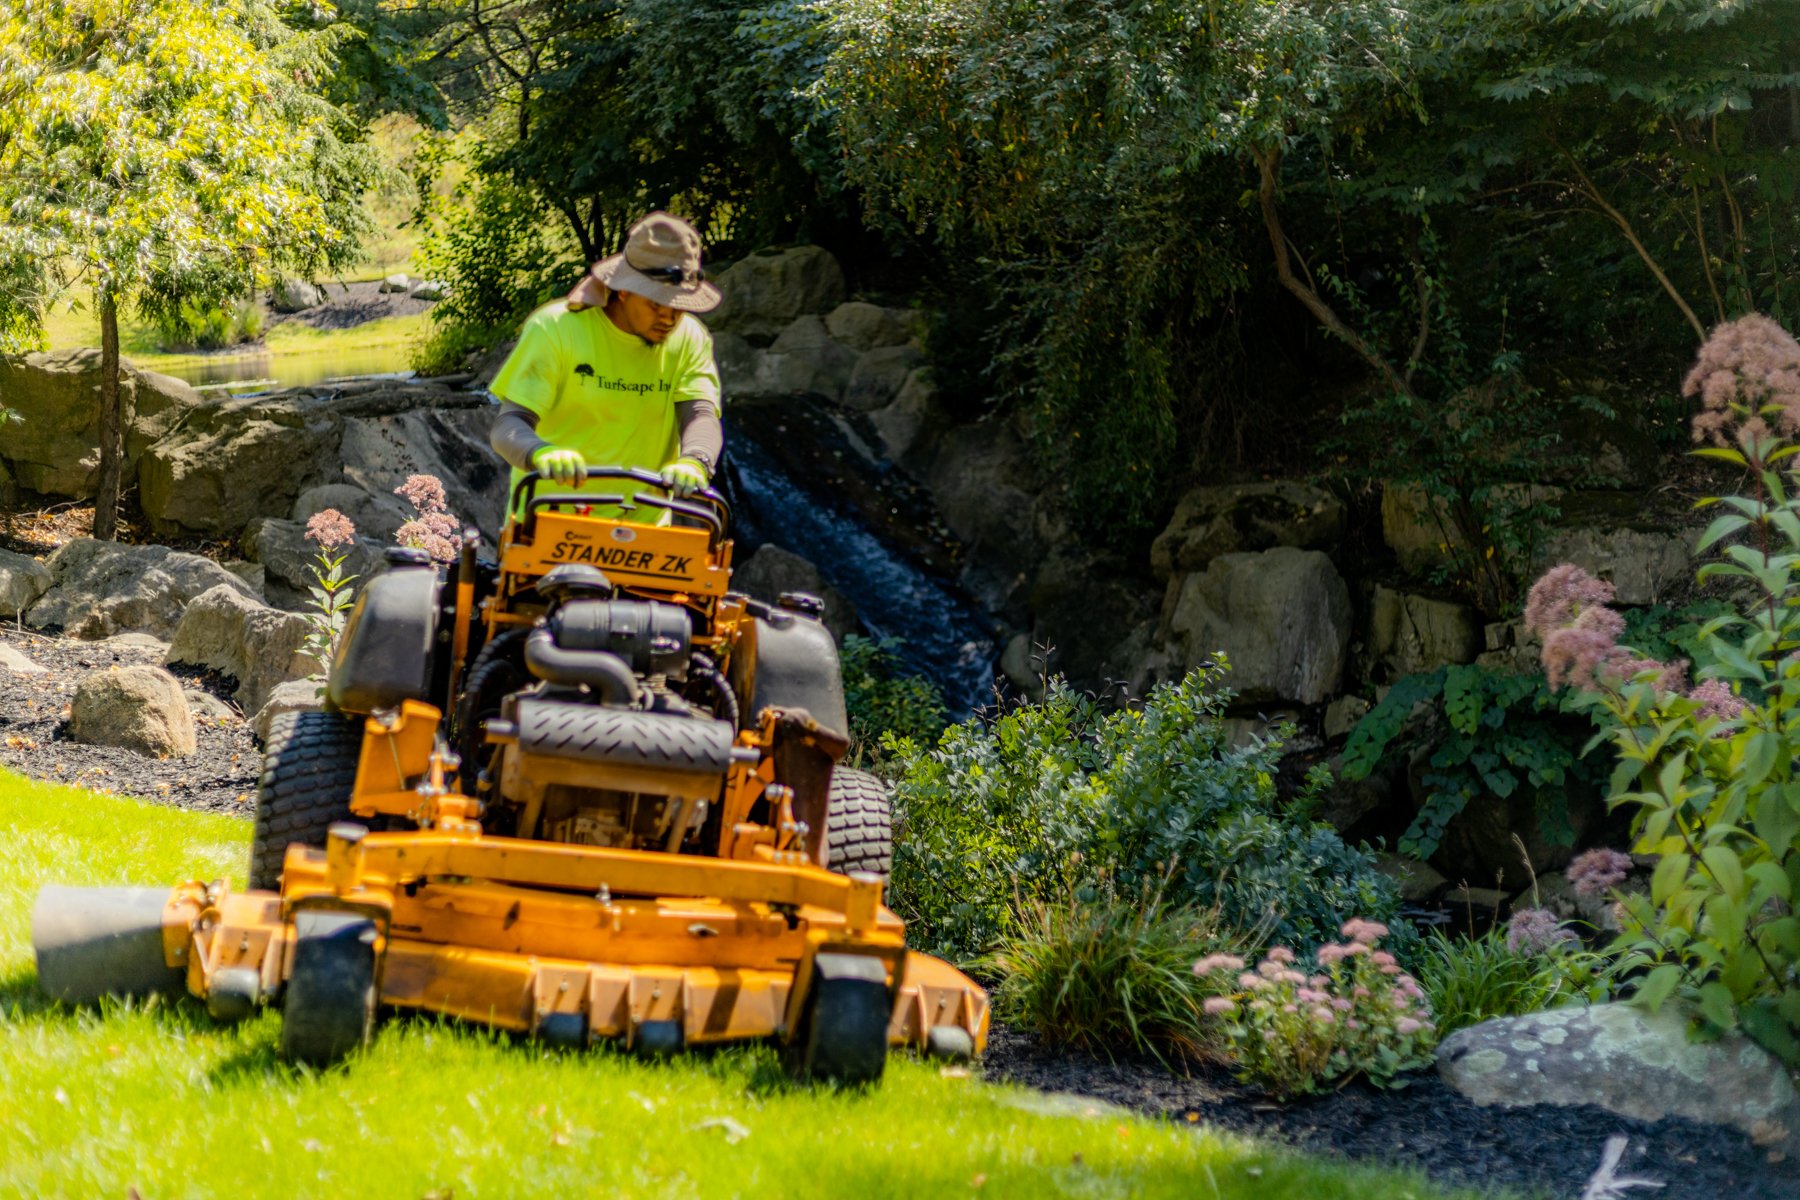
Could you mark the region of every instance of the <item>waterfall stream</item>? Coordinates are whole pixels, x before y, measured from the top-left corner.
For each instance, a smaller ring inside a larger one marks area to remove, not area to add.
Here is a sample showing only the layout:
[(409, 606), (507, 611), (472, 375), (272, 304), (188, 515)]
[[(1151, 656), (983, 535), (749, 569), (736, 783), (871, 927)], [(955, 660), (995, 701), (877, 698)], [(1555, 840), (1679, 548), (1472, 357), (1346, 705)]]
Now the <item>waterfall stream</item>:
[(990, 617), (943, 572), (921, 562), (919, 554), (881, 533), (855, 503), (894, 492), (881, 467), (851, 445), (827, 448), (830, 458), (858, 476), (856, 490), (825, 486), (809, 472), (795, 470), (791, 456), (777, 453), (767, 442), (790, 434), (830, 442), (834, 425), (829, 421), (807, 422), (804, 431), (752, 421), (728, 422), (724, 483), (734, 505), (739, 562), (764, 543), (773, 543), (812, 561), (826, 581), (852, 601), (871, 637), (898, 639), (897, 655), (906, 671), (925, 676), (939, 687), (952, 716), (957, 719), (990, 700), (996, 651)]

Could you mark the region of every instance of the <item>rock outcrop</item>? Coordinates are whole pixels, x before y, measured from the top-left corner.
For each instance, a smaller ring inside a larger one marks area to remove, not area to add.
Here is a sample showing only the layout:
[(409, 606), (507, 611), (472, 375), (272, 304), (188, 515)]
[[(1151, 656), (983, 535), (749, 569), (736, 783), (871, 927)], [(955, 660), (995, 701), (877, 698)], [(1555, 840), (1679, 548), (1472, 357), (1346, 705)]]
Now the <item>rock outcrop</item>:
[(1323, 703), (1337, 692), (1350, 645), (1352, 613), (1348, 588), (1329, 557), (1322, 552), (1279, 547), (1262, 552), (1225, 554), (1213, 559), (1205, 570), (1172, 581), (1164, 628), (1165, 641), (1179, 653), (1173, 668), (1178, 675), (1223, 651), (1232, 665), (1227, 682), (1245, 702), (1283, 701), (1307, 705)]
[(755, 344), (766, 345), (801, 315), (827, 313), (844, 301), (846, 286), (841, 266), (829, 252), (815, 245), (758, 251), (729, 266), (714, 279), (722, 295), (722, 303), (705, 319), (709, 328), (741, 334)]
[(1670, 1115), (1739, 1128), (1759, 1144), (1791, 1155), (1800, 1154), (1800, 1097), (1780, 1061), (1740, 1035), (1728, 1034), (1716, 1041), (1698, 1042), (1687, 1037), (1688, 1017), (1677, 1004), (1667, 1004), (1655, 1015), (1639, 1007), (1616, 1003), (1564, 1008), (1489, 1021), (1451, 1034), (1438, 1048), (1439, 1073), (1453, 1087), (1480, 1105), (1589, 1104), (1636, 1120), (1655, 1121)]
[(52, 574), (41, 561), (26, 555), (0, 550), (0, 618), (17, 619), (21, 613), (30, 608), (52, 584)]
[(246, 713), (258, 710), (278, 684), (304, 678), (322, 668), (303, 648), (310, 625), (305, 615), (274, 609), (232, 588), (218, 585), (197, 597), (185, 607), (165, 660), (213, 668), (235, 678), (239, 684), (233, 698)]
[(132, 666), (114, 670), (92, 672), (78, 680), (70, 704), (69, 736), (75, 741), (126, 748), (154, 757), (172, 757), (193, 754), (197, 745), (193, 719), (179, 682), (167, 672), (151, 666)]
[(860, 628), (854, 604), (824, 580), (817, 567), (806, 558), (773, 544), (764, 544), (734, 570), (732, 584), (734, 589), (766, 602), (773, 603), (785, 592), (804, 592), (818, 597), (824, 604), (823, 621), (838, 641)]
[[(99, 349), (81, 349), (0, 357), (0, 403), (20, 414), (21, 421), (7, 427), (5, 439), (0, 439), (0, 490), (20, 489), (43, 496), (89, 498), (97, 488), (101, 370)], [(204, 402), (198, 392), (182, 381), (124, 364), (121, 369), (120, 401), (125, 437), (124, 479), (130, 480), (146, 447), (173, 431)]]
[(1214, 558), (1227, 553), (1259, 551), (1280, 546), (1310, 549), (1331, 549), (1342, 538), (1345, 522), (1345, 507), (1333, 494), (1306, 483), (1282, 480), (1238, 485), (1203, 486), (1187, 491), (1178, 502), (1170, 522), (1151, 544), (1150, 565), (1159, 578), (1204, 569)]
[(25, 623), (35, 628), (59, 627), (70, 636), (97, 640), (127, 631), (145, 632), (163, 641), (173, 636), (189, 601), (221, 585), (247, 598), (256, 599), (248, 584), (214, 561), (159, 545), (130, 546), (78, 537), (57, 550), (44, 564), (52, 577), (50, 586), (25, 614)]

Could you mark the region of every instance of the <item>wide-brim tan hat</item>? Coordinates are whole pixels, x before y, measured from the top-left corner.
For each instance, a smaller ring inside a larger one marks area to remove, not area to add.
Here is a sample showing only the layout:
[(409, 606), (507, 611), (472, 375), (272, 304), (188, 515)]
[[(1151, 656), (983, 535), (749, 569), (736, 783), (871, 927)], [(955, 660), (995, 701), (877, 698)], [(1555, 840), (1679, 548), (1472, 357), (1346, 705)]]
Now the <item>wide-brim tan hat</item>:
[(681, 312), (706, 313), (717, 307), (723, 298), (717, 287), (706, 281), (701, 264), (701, 237), (688, 223), (666, 212), (653, 211), (633, 225), (628, 233), (624, 251), (593, 264), (588, 277), (567, 297), (572, 304), (595, 307), (605, 303), (605, 289), (631, 292)]

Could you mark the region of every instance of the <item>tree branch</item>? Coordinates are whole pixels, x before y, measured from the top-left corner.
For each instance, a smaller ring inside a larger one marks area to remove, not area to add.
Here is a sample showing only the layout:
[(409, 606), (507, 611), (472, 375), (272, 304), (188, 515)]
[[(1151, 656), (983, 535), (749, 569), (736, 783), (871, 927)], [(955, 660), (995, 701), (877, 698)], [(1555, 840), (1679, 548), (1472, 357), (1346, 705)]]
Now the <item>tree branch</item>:
[(1276, 204), (1276, 183), (1281, 161), (1281, 151), (1277, 149), (1252, 151), (1260, 172), (1259, 201), (1265, 226), (1271, 241), (1279, 283), (1302, 303), (1329, 332), (1340, 339), (1372, 367), (1383, 380), (1399, 394), (1413, 396), (1411, 387), (1373, 346), (1347, 326), (1318, 293), (1295, 276), (1288, 247)]
[(1694, 330), (1698, 340), (1703, 342), (1706, 337), (1705, 327), (1639, 238), (1629, 220), (1606, 200), (1571, 153), (1553, 140), (1552, 143), (1573, 169), (1579, 182), (1579, 189), (1595, 207), (1614, 222)]

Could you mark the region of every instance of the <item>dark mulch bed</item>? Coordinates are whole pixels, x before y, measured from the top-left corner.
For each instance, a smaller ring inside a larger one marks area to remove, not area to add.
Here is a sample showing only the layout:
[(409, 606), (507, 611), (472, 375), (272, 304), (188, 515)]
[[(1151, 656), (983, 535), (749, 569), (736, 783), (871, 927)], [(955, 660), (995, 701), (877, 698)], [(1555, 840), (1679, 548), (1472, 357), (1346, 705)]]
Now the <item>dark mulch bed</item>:
[[(88, 672), (135, 665), (164, 666), (159, 650), (113, 641), (83, 641), (10, 629), (0, 630), (0, 640), (46, 670), (44, 674), (19, 674), (0, 665), (0, 764), (29, 777), (129, 795), (192, 810), (251, 815), (261, 758), (248, 725), (242, 718), (196, 718), (197, 752), (190, 756), (160, 760), (127, 750), (80, 744), (67, 738), (68, 705), (78, 679)], [(210, 672), (180, 666), (167, 668), (187, 686), (195, 686), (229, 702), (235, 683)]]
[(1032, 1034), (995, 1027), (984, 1062), (985, 1076), (1047, 1090), (1080, 1094), (1174, 1120), (1191, 1119), (1231, 1131), (1285, 1141), (1314, 1153), (1421, 1168), (1440, 1183), (1576, 1200), (1596, 1167), (1608, 1136), (1625, 1133), (1630, 1140), (1619, 1174), (1664, 1181), (1664, 1189), (1631, 1190), (1625, 1196), (1677, 1200), (1793, 1200), (1800, 1197), (1800, 1162), (1774, 1160), (1739, 1132), (1674, 1118), (1653, 1122), (1632, 1121), (1592, 1107), (1479, 1108), (1426, 1071), (1403, 1089), (1382, 1091), (1358, 1083), (1326, 1095), (1277, 1106), (1238, 1084), (1222, 1069), (1200, 1067), (1186, 1077), (1151, 1060), (1123, 1059), (1116, 1062), (1045, 1046)]

